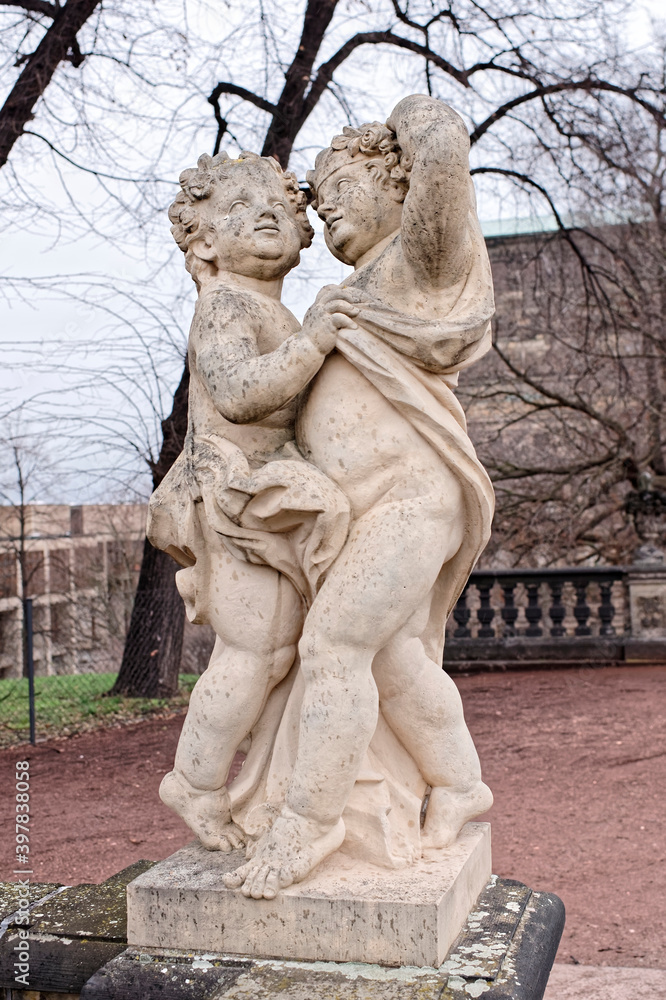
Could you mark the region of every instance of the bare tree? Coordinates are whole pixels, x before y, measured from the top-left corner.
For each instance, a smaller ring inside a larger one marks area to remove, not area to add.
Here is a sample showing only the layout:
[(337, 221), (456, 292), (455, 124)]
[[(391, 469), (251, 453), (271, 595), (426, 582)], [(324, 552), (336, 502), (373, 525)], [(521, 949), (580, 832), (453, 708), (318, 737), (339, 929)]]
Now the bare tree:
[[(592, 107), (547, 103), (547, 121), (571, 152), (565, 159), (556, 142), (547, 150), (559, 175), (566, 178), (572, 213), (567, 224), (549, 233), (489, 242), (499, 292), (494, 354), (465, 381), (470, 422), (495, 480), (498, 497), (497, 529), (487, 559), (509, 562), (630, 562), (637, 542), (628, 499), (652, 485), (666, 486), (666, 273), (666, 220), (664, 216), (664, 93), (654, 100), (660, 116), (607, 96)], [(651, 68), (656, 85), (665, 78), (663, 46)], [(546, 149), (546, 128), (540, 137)]]
[[(140, 169), (124, 173), (111, 164), (140, 162), (120, 128), (111, 143), (99, 119), (79, 91), (75, 104), (84, 117), (84, 127), (75, 129), (77, 147), (65, 150), (61, 131), (24, 130), (25, 143), (43, 142), (58, 162), (78, 165), (92, 174), (108, 196), (80, 222), (100, 227), (109, 222), (108, 205), (113, 204), (113, 240), (120, 213), (150, 221), (174, 190), (161, 180), (182, 166), (182, 149), (205, 141), (214, 151), (223, 143), (258, 148), (301, 171), (311, 156), (310, 150), (328, 139), (332, 122), (341, 117), (355, 123), (367, 117), (370, 107), (386, 113), (387, 91), (423, 90), (449, 101), (468, 117), (477, 177), (486, 187), (491, 176), (516, 187), (518, 201), (535, 191), (553, 206), (569, 194), (552, 149), (566, 162), (572, 155), (568, 140), (552, 120), (553, 108), (580, 107), (592, 111), (604, 95), (638, 108), (655, 122), (663, 118), (655, 74), (642, 73), (608, 35), (604, 25), (624, 8), (620, 2), (589, 0), (489, 0), (485, 3), (457, 0), (437, 8), (427, 0), (383, 0), (373, 8), (354, 0), (344, 8), (337, 0), (279, 3), (274, 0), (228, 7), (227, 24), (216, 20), (213, 42), (200, 32), (195, 42), (173, 21), (158, 29), (169, 42), (177, 77), (172, 84), (162, 62), (133, 41), (105, 49), (100, 39), (122, 35), (112, 23), (114, 9), (123, 12), (123, 29), (136, 39), (145, 8), (116, 0), (110, 14), (100, 7), (100, 21), (91, 34), (90, 52), (138, 89), (110, 104), (98, 77), (92, 90), (110, 119), (119, 112), (161, 138), (160, 156), (145, 157)], [(183, 615), (174, 595), (173, 570), (146, 547), (134, 621), (117, 687), (126, 693), (163, 694), (175, 688), (177, 673), (177, 619)], [(184, 370), (166, 423), (167, 435), (157, 456), (149, 461), (157, 483), (179, 451), (186, 422), (186, 374)], [(138, 645), (143, 617), (150, 617), (150, 643)], [(173, 597), (150, 610), (148, 594), (161, 595), (166, 588)], [(544, 130), (554, 137), (549, 154), (540, 147)], [(183, 67), (196, 48), (198, 53), (193, 70)], [(207, 99), (213, 112), (207, 120), (201, 111)], [(178, 32), (187, 58), (179, 62)], [(377, 80), (379, 92), (371, 98), (370, 80)], [(91, 55), (78, 72), (96, 65)]]
[(0, 6), (15, 8), (25, 12), (23, 16), (29, 31), (30, 22), (49, 25), (33, 51), (17, 58), (17, 63), (22, 65), (22, 70), (0, 110), (0, 167), (5, 165), (14, 145), (34, 115), (35, 106), (49, 85), (60, 64), (65, 60), (78, 69), (85, 57), (80, 48), (77, 36), (80, 30), (92, 16), (102, 0), (68, 0), (64, 5), (48, 0), (0, 0)]

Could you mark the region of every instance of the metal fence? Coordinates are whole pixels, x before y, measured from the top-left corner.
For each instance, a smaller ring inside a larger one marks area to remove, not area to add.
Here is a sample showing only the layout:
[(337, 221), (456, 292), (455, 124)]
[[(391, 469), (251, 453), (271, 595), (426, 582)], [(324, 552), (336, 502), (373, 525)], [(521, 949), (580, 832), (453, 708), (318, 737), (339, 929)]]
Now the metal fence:
[(27, 741), (34, 742), (53, 736), (64, 736), (101, 725), (126, 722), (166, 709), (172, 710), (186, 705), (191, 689), (206, 665), (214, 638), (208, 629), (188, 627), (183, 645), (178, 695), (170, 699), (131, 699), (108, 695), (118, 674), (108, 670), (108, 636), (100, 635), (98, 642), (102, 670), (95, 670), (95, 644), (85, 662), (87, 669), (57, 674), (44, 672), (44, 658), (35, 660), (34, 651), (35, 632), (33, 599), (22, 601), (23, 658), (13, 671), (14, 676), (0, 678), (0, 748)]
[(24, 676), (0, 680), (0, 745), (7, 745), (28, 737), (31, 743), (36, 743), (36, 718), (38, 706), (46, 728), (50, 727), (59, 732), (68, 732), (67, 722), (78, 716), (85, 715), (84, 706), (92, 700), (96, 702), (111, 687), (109, 674), (86, 674), (35, 678), (33, 598), (27, 598), (22, 603), (23, 640), (24, 652)]

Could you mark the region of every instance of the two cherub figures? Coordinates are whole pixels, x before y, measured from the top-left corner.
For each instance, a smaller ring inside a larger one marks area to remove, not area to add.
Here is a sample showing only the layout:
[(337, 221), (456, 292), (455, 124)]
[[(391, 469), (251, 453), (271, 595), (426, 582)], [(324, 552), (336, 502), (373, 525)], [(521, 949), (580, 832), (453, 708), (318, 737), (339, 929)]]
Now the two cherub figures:
[[(199, 291), (189, 342), (189, 427), (183, 452), (151, 500), (149, 538), (179, 561), (177, 581), (191, 621), (211, 623), (218, 637), (209, 664), (193, 691), (172, 771), (164, 778), (160, 793), (210, 851), (246, 848), (246, 861), (224, 881), (255, 898), (271, 898), (338, 850), (386, 867), (399, 867), (453, 843), (465, 823), (491, 805), (456, 687), (441, 667), (445, 622), (487, 540), (493, 508), (492, 488), (466, 433), (464, 416), (453, 392), (458, 372), (488, 350), (493, 303), (491, 277), (469, 175), (467, 131), (458, 115), (438, 100), (417, 95), (401, 100), (386, 123), (346, 129), (320, 154), (308, 179), (330, 252), (355, 270), (341, 286), (325, 286), (300, 324), (280, 302), (282, 282), (312, 238), (304, 193), (276, 161), (251, 154), (206, 156), (181, 175), (181, 191), (169, 211), (173, 233)], [(227, 787), (228, 771), (239, 748), (247, 755), (239, 776)]]

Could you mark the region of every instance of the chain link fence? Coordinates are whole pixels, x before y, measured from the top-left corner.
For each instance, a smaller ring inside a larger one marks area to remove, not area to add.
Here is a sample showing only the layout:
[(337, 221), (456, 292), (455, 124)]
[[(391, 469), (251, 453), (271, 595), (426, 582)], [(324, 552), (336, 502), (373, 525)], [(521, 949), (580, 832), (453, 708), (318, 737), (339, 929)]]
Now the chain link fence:
[[(21, 603), (20, 642), (12, 644), (14, 660), (8, 672), (13, 675), (0, 678), (0, 748), (26, 742), (40, 742), (50, 737), (65, 736), (106, 725), (130, 723), (149, 715), (180, 710), (186, 707), (192, 687), (207, 664), (214, 641), (213, 631), (206, 627), (186, 625), (182, 651), (178, 693), (172, 698), (127, 698), (109, 694), (115, 682), (123, 648), (122, 638), (98, 626), (92, 642), (82, 642), (82, 648), (69, 649), (55, 661), (57, 666), (69, 665), (71, 672), (55, 673), (54, 658), (45, 657), (45, 645), (52, 639), (39, 627), (40, 617), (31, 598)], [(92, 669), (97, 663), (99, 670)]]
[[(171, 710), (186, 704), (195, 679), (206, 667), (214, 642), (212, 630), (205, 626), (193, 626), (186, 622), (180, 663), (181, 691), (173, 700), (108, 697), (119, 669), (130, 624), (144, 545), (146, 509), (144, 505), (121, 505), (0, 507), (0, 747), (26, 741), (32, 735), (37, 741), (101, 725), (132, 720), (154, 711)], [(170, 606), (169, 616), (182, 611), (180, 603), (176, 611)]]
[[(197, 679), (197, 675), (181, 674), (179, 693), (172, 699), (133, 699), (107, 695), (115, 680), (116, 674), (81, 674), (61, 676), (36, 677), (34, 681), (34, 736), (36, 743), (52, 737), (65, 736), (106, 725), (130, 723), (152, 714), (171, 712), (186, 707), (192, 687)], [(0, 679), (0, 749), (29, 741), (31, 735), (29, 685), (28, 678)]]

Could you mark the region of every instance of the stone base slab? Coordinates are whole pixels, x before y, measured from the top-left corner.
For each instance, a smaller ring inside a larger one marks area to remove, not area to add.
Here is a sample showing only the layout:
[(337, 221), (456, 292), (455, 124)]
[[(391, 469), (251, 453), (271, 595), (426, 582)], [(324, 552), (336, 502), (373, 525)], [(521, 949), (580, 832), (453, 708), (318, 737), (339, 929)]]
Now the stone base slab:
[(242, 851), (225, 854), (205, 851), (198, 843), (190, 844), (134, 880), (128, 887), (128, 944), (135, 948), (171, 948), (303, 961), (358, 962), (392, 966), (440, 967), (491, 874), (490, 825), (483, 823), (468, 823), (454, 846), (401, 870), (387, 870), (353, 860), (336, 851), (306, 880), (283, 891), (273, 900), (249, 900), (238, 890), (227, 890), (222, 883), (222, 875), (245, 862)]
[(444, 964), (440, 968), (390, 967), (358, 963), (298, 962), (169, 949), (129, 948), (98, 971), (83, 987), (80, 1000), (273, 1000), (414, 1000), (542, 1000), (563, 927), (564, 909), (560, 900), (552, 894), (535, 892), (518, 882), (492, 876), (466, 921)]

